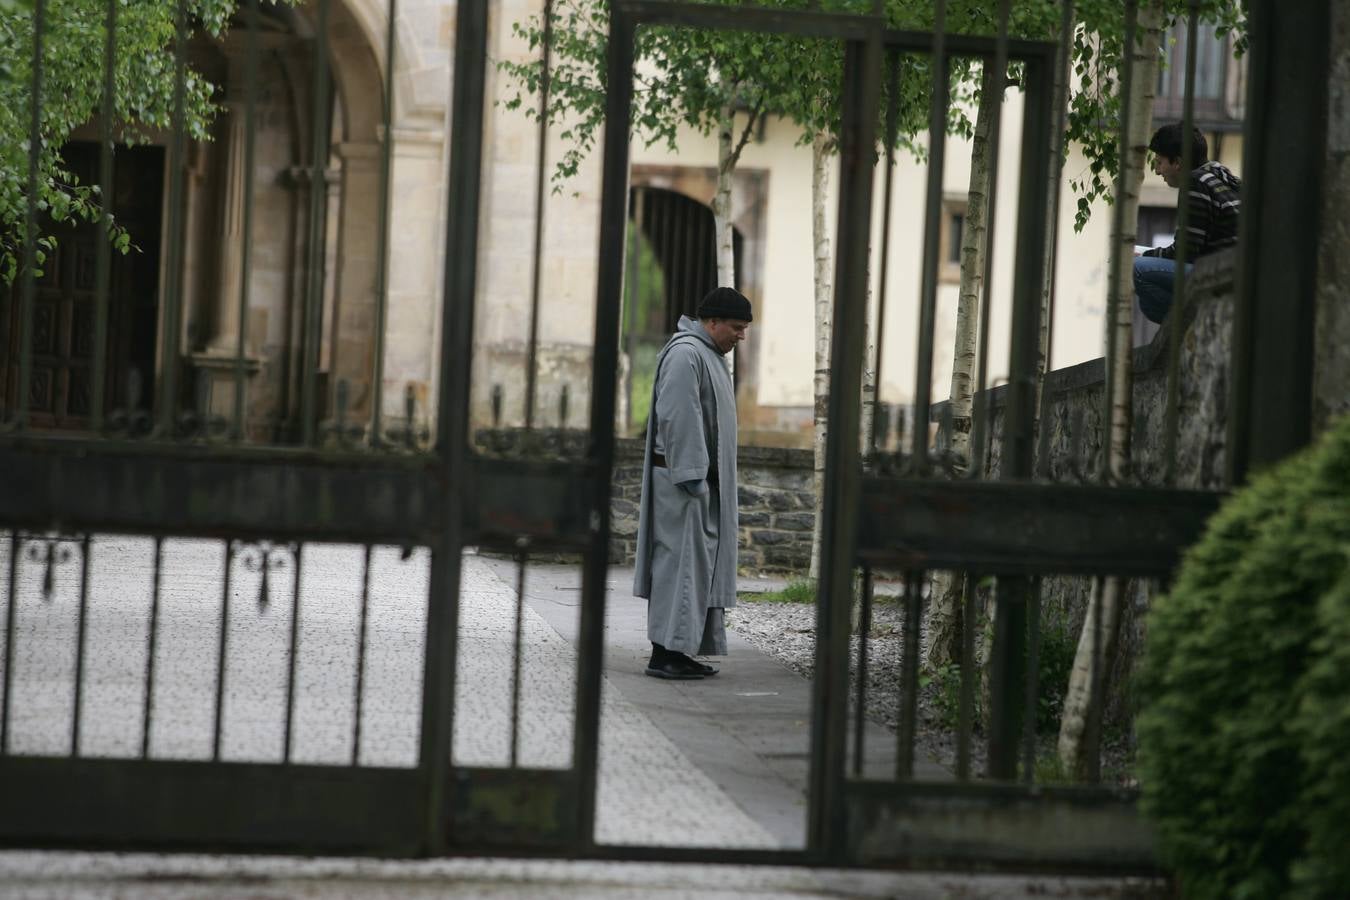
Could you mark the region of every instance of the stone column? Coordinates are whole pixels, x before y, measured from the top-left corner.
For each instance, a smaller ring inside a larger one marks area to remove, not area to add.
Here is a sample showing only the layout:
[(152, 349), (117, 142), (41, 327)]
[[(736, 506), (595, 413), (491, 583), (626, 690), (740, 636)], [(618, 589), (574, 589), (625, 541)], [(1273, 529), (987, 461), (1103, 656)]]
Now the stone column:
[(341, 182), (334, 268), (333, 316), (329, 324), (330, 375), (334, 392), (339, 381), (347, 381), (350, 416), (364, 418), (369, 412), (376, 341), (380, 339), (376, 323), (377, 230), (380, 218), (380, 150), (378, 142), (346, 142), (335, 145), (334, 151), (341, 161)]
[(208, 236), (207, 246), (216, 245), (215, 278), (200, 301), (209, 308), (201, 310), (198, 322), (205, 332), (201, 351), (193, 355), (192, 363), (197, 372), (198, 413), (229, 418), (234, 414), (235, 385), (241, 361), (245, 379), (260, 371), (260, 361), (254, 357), (246, 339), (243, 360), (238, 355), (240, 331), (239, 304), (243, 280), (242, 268), (245, 240), (244, 222), (246, 205), (252, 200), (247, 191), (248, 112), (245, 61), (246, 48), (242, 37), (224, 42), (228, 65), (222, 123), (217, 152), (221, 154), (217, 185), (219, 233)]
[(238, 308), (242, 282), (242, 266), (245, 236), (244, 231), (246, 175), (247, 131), (246, 104), (231, 96), (223, 105), (225, 126), (221, 149), (224, 155), (221, 185), (221, 229), (219, 241), (218, 288), (214, 300), (214, 315), (207, 350), (211, 355), (233, 356), (237, 351), (240, 326)]

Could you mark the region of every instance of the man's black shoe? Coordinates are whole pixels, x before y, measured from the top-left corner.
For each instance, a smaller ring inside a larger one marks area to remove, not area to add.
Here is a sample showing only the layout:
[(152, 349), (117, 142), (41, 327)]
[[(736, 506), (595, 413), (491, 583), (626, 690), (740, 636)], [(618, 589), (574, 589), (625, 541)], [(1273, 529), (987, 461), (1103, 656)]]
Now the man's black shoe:
[(704, 678), (706, 673), (702, 670), (713, 668), (696, 663), (688, 658), (668, 658), (658, 662), (654, 661), (650, 662), (645, 671), (648, 676), (665, 679), (678, 680), (698, 680)]
[(719, 669), (711, 665), (701, 663), (696, 660), (688, 659), (688, 661), (702, 673), (706, 677), (710, 677), (718, 674)]

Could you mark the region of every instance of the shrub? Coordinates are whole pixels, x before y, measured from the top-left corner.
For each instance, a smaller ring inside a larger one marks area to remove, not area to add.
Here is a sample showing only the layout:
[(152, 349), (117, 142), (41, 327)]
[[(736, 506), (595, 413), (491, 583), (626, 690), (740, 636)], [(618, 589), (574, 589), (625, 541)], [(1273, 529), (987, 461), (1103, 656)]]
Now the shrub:
[(1037, 733), (1053, 733), (1058, 730), (1077, 647), (1077, 638), (1065, 620), (1057, 618), (1042, 618), (1038, 648), (1038, 658), (1036, 723)]
[(1255, 479), (1226, 503), (1186, 558), (1171, 594), (1157, 601), (1148, 618), (1148, 637), (1137, 680), (1141, 709), (1136, 722), (1144, 809), (1156, 826), (1164, 861), (1176, 870), (1187, 897), (1264, 898), (1298, 894), (1309, 897), (1340, 896), (1337, 885), (1350, 884), (1345, 850), (1350, 844), (1350, 767), (1343, 754), (1350, 741), (1350, 649), (1350, 601), (1346, 587), (1350, 555), (1350, 418), (1313, 448)]

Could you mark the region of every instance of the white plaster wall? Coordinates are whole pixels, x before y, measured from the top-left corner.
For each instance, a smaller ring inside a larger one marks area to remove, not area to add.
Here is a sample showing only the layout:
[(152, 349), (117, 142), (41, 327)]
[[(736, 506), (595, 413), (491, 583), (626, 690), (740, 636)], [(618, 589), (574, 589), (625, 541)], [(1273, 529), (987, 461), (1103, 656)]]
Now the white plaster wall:
[[(748, 144), (740, 165), (769, 170), (763, 309), (758, 309), (751, 339), (760, 342), (759, 400), (766, 406), (811, 406), (814, 360), (813, 264), (811, 230), (811, 148), (797, 145), (798, 134), (790, 122), (772, 121), (766, 129), (764, 141)], [(893, 176), (881, 400), (888, 402), (910, 402), (914, 390), (927, 165), (900, 151)], [(1004, 114), (996, 230), (990, 368), (994, 379), (1006, 371), (1009, 292), (1013, 269), (1021, 100), (1011, 93)], [(1057, 277), (1062, 296), (1068, 295), (1055, 336), (1057, 365), (1097, 356), (1100, 330), (1089, 307), (1098, 268), (1085, 248), (1095, 238), (1096, 219), (1083, 235), (1072, 234), (1072, 210), (1066, 205)], [(940, 285), (934, 344), (933, 399), (945, 398), (949, 388), (957, 286)], [(700, 166), (716, 163), (715, 141), (691, 131), (681, 135), (679, 153), (670, 154), (660, 147), (633, 147), (634, 163)], [(949, 137), (943, 179), (944, 194), (964, 196), (969, 180), (969, 143)], [(881, 208), (884, 184), (880, 167), (874, 184), (873, 261), (874, 304), (880, 295)], [(828, 210), (833, 252), (838, 182), (837, 164), (832, 174)], [(1098, 252), (1104, 256), (1106, 241), (1103, 231)]]
[[(748, 144), (740, 165), (768, 170), (764, 295), (750, 339), (760, 343), (759, 400), (763, 406), (811, 407), (814, 364), (814, 308), (811, 224), (811, 148), (797, 145), (798, 135), (790, 122), (772, 121), (766, 129), (764, 140)], [(1089, 164), (1076, 149), (1065, 163), (1059, 216), (1052, 368), (1067, 367), (1102, 355), (1111, 207), (1099, 201), (1083, 231), (1074, 231), (1076, 202), (1069, 181), (1082, 175)], [(911, 403), (915, 384), (927, 166), (904, 152), (897, 152), (893, 178), (881, 400), (893, 403)], [(994, 245), (993, 291), (991, 297), (989, 373), (992, 384), (1007, 376), (1012, 281), (1016, 257), (1015, 237), (1023, 103), (1020, 95), (1010, 91), (1003, 113)], [(932, 376), (932, 400), (946, 399), (950, 386), (957, 285), (939, 284)], [(690, 130), (681, 134), (678, 153), (633, 145), (634, 164), (704, 166), (716, 164), (715, 140)], [(969, 185), (970, 142), (948, 136), (942, 186), (946, 197), (964, 197)], [(873, 255), (874, 305), (879, 295), (884, 170), (878, 167), (874, 188)], [(1144, 188), (1149, 203), (1174, 206), (1177, 194), (1150, 172)], [(1222, 143), (1221, 161), (1240, 175), (1241, 139), (1229, 134)], [(833, 252), (839, 181), (835, 166), (828, 209)]]
[[(386, 368), (386, 409), (401, 408), (402, 384), (421, 379), (431, 404), (438, 358), (448, 106), (456, 5), (448, 0), (402, 0), (400, 6), (390, 280), (389, 347)], [(488, 72), (489, 103), (486, 115), (474, 382), (475, 419), (484, 421), (493, 384), (502, 386), (504, 421), (521, 420), (535, 222), (536, 126), (521, 112), (504, 109), (511, 87), (495, 68)], [(741, 167), (768, 172), (762, 299), (751, 339), (759, 344), (757, 381), (760, 406), (810, 409), (814, 365), (810, 153), (788, 122), (770, 121), (763, 138), (746, 145)], [(554, 424), (557, 398), (563, 384), (570, 388), (570, 425), (585, 422), (594, 313), (600, 194), (600, 141), (578, 176), (545, 195), (540, 324), (540, 422)], [(1066, 164), (1060, 219), (1052, 366), (1063, 367), (1101, 355), (1110, 207), (1099, 203), (1083, 233), (1073, 231), (1074, 199), (1067, 183), (1087, 166), (1076, 151)], [(894, 173), (882, 401), (905, 404), (913, 397), (926, 166), (901, 152)], [(1021, 97), (1011, 91), (1005, 104), (994, 259), (989, 375), (994, 381), (1006, 374), (1009, 288), (1013, 271)], [(686, 129), (675, 152), (634, 141), (630, 152), (633, 165), (708, 167), (716, 165), (715, 140)], [(491, 7), (491, 59), (524, 59), (529, 51), (510, 28), (539, 9), (540, 0), (502, 0)], [(944, 283), (939, 289), (932, 398), (945, 399), (949, 389), (956, 286)], [(967, 188), (969, 146), (949, 137), (943, 183), (946, 196), (963, 196)], [(383, 68), (383, 2), (351, 0), (376, 47)], [(1145, 187), (1146, 202), (1172, 204), (1176, 194), (1151, 175)], [(1240, 136), (1224, 140), (1222, 161), (1240, 172)], [(565, 145), (554, 128), (544, 163), (549, 174)], [(882, 180), (878, 171), (874, 247), (880, 244)], [(834, 173), (828, 215), (833, 236), (838, 180)], [(879, 249), (873, 259), (874, 279), (880, 271)]]

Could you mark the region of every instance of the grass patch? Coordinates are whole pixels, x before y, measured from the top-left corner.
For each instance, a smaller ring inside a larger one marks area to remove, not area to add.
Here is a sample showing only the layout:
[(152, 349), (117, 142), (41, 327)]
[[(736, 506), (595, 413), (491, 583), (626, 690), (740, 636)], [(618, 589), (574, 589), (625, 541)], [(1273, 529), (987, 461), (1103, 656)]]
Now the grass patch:
[(816, 593), (815, 584), (808, 580), (801, 580), (788, 583), (785, 587), (778, 591), (758, 592), (743, 592), (738, 594), (738, 599), (744, 602), (755, 603), (786, 603), (807, 604), (814, 603), (816, 599)]

